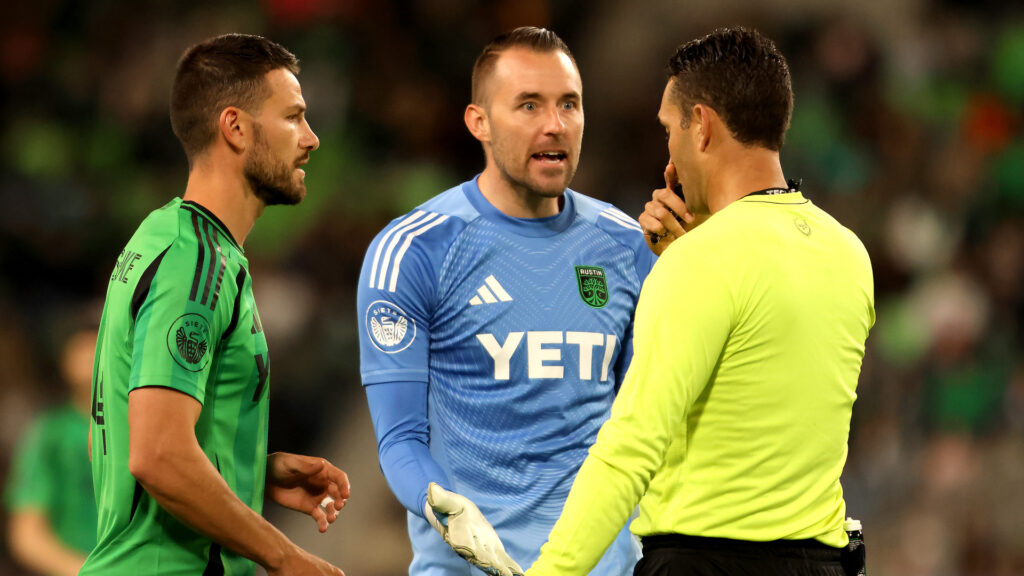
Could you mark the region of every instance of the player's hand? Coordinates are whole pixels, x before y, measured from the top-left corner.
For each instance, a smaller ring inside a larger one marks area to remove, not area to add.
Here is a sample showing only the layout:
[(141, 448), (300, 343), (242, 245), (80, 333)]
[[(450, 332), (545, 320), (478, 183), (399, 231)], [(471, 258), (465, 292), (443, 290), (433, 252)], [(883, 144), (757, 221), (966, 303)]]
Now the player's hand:
[[(428, 521), (443, 537), (456, 553), (491, 576), (523, 576), (523, 569), (508, 556), (501, 541), (495, 531), (474, 503), (463, 496), (446, 490), (432, 481), (428, 487), (425, 514)], [(445, 524), (438, 516), (447, 519)]]
[(343, 571), (322, 559), (307, 552), (296, 546), (285, 558), (280, 566), (273, 568), (267, 567), (267, 576), (345, 576)]
[(667, 165), (664, 174), (666, 187), (654, 190), (652, 194), (652, 200), (645, 205), (645, 211), (637, 218), (644, 231), (647, 245), (656, 255), (660, 255), (668, 246), (673, 241), (686, 233), (686, 227), (695, 222), (695, 216), (688, 209), (682, 197), (674, 191), (680, 186), (674, 164), (670, 161)]
[(311, 515), (316, 520), (320, 533), (326, 532), (330, 524), (334, 522), (350, 495), (350, 486), (347, 474), (322, 458), (278, 452), (268, 455), (267, 476), (267, 495), (275, 502), (282, 506)]

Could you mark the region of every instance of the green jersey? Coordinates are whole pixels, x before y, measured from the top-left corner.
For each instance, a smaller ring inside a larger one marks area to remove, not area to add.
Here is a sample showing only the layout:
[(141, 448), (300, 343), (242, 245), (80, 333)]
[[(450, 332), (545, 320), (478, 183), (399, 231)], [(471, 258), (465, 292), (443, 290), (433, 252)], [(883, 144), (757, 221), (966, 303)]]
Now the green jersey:
[(63, 544), (84, 554), (89, 554), (96, 542), (96, 508), (92, 493), (92, 480), (86, 448), (88, 418), (69, 403), (44, 414), (36, 420), (17, 446), (5, 492), (5, 503), (10, 511), (33, 509), (44, 513), (57, 537)]
[(109, 282), (99, 333), (93, 378), (92, 465), (98, 513), (98, 542), (80, 574), (126, 575), (149, 574), (170, 575), (253, 574), (256, 565), (185, 526), (160, 506), (129, 473), (128, 395), (134, 389), (150, 386), (170, 388), (196, 398), (203, 406), (195, 431), (199, 445), (236, 495), (258, 513), (262, 510), (266, 464), (269, 368), (267, 346), (253, 297), (247, 259), (224, 225), (200, 204), (175, 199), (146, 218), (120, 255)]

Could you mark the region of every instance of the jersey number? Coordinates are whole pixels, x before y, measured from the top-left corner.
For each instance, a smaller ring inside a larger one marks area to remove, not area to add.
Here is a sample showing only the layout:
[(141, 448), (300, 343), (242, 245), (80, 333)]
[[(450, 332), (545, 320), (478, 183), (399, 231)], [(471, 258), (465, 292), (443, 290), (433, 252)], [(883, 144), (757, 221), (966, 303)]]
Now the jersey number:
[(258, 373), (258, 384), (252, 399), (253, 402), (258, 402), (265, 387), (268, 379), (269, 371), (269, 360), (262, 354), (256, 354), (254, 357), (256, 362)]
[(103, 452), (105, 456), (107, 453), (105, 427), (103, 395), (103, 377), (101, 372), (97, 380), (97, 387), (94, 389), (92, 411), (92, 418), (100, 430)]

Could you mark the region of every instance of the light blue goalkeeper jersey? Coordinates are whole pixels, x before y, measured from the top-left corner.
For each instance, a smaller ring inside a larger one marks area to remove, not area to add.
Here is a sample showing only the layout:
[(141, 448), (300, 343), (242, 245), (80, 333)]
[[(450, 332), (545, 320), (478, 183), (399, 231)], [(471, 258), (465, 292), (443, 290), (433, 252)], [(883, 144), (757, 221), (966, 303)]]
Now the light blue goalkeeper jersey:
[[(549, 219), (515, 219), (502, 214), (483, 197), (474, 179), (443, 193), (385, 227), (368, 248), (358, 286), (362, 375), (380, 442), (382, 469), (396, 495), (409, 510), (409, 532), (414, 552), (411, 575), (480, 574), (457, 556), (421, 516), (426, 485), (431, 479), (472, 500), (493, 525), (511, 557), (526, 569), (537, 557), (562, 508), (576, 474), (611, 407), (613, 398), (630, 360), (633, 313), (643, 281), (654, 262), (638, 223), (611, 205), (566, 189), (562, 211)], [(604, 575), (631, 574), (640, 552), (625, 527), (593, 573)], [(399, 444), (421, 442), (430, 449), (388, 457), (387, 450)], [(425, 389), (422, 403), (396, 391)], [(387, 435), (382, 422), (393, 422), (400, 432)], [(405, 383), (407, 388), (375, 387), (384, 383)], [(373, 397), (370, 390), (386, 390), (388, 395)]]

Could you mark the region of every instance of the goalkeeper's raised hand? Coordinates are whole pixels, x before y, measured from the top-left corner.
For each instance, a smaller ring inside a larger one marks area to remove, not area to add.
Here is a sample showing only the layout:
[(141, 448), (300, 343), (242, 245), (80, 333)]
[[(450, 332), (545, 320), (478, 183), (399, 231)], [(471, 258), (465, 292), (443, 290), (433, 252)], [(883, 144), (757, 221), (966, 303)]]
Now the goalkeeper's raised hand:
[[(425, 510), (426, 518), (456, 553), (491, 576), (523, 576), (523, 570), (506, 552), (502, 543), (493, 528), (474, 503), (464, 496), (446, 490), (432, 481), (428, 486)], [(446, 523), (442, 522), (441, 518), (446, 518)]]

